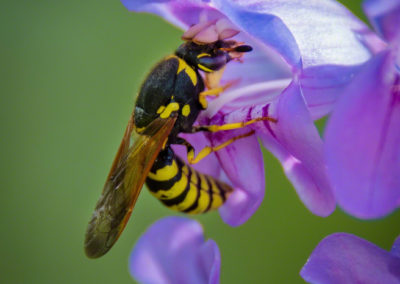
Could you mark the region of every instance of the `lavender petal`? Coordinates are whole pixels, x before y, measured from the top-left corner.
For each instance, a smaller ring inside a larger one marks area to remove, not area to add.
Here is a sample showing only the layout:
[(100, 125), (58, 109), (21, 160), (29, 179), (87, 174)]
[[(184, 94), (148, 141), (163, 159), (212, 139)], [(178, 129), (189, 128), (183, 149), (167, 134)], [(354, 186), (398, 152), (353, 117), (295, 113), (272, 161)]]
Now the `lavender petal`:
[[(392, 54), (384, 52), (366, 64), (363, 69), (338, 101), (333, 114), (328, 122), (325, 134), (326, 141), (325, 152), (330, 180), (333, 185), (338, 203), (345, 211), (359, 218), (377, 218), (388, 214), (400, 205), (400, 133), (399, 129), (400, 121), (400, 103), (399, 76), (395, 77), (394, 65), (392, 61)], [(394, 85), (396, 79), (398, 85)]]
[[(226, 147), (217, 151), (216, 154), (221, 166), (235, 189), (235, 191), (220, 210), (220, 215), (225, 222), (232, 226), (239, 226), (248, 220), (258, 208), (263, 199), (265, 190), (265, 183), (263, 159), (261, 150), (256, 136), (252, 135), (238, 140)], [(219, 145), (231, 138), (235, 137), (242, 134), (246, 134), (252, 130), (247, 128), (228, 132), (228, 131), (216, 133), (211, 136), (212, 145)]]
[(294, 81), (282, 94), (276, 102), (263, 109), (263, 116), (271, 116), (278, 119), (277, 123), (265, 122), (263, 128), (258, 127), (258, 135), (266, 148), (269, 150), (279, 159), (288, 178), (292, 183), (296, 191), (300, 198), (310, 211), (319, 216), (327, 216), (333, 212), (335, 208), (335, 200), (326, 173), (325, 163), (323, 155), (323, 144), (306, 106), (299, 84)]
[(140, 238), (131, 254), (129, 264), (129, 269), (133, 277), (140, 283), (188, 283), (201, 284), (205, 283), (214, 284), (219, 284), (220, 256), (219, 251), (215, 242), (211, 240), (205, 242), (201, 225), (196, 221), (181, 217), (166, 217), (153, 224)]
[(323, 239), (314, 250), (307, 262), (302, 269), (300, 273), (304, 280), (310, 283), (330, 284), (339, 283), (354, 283), (377, 284), (384, 283), (391, 284), (400, 283), (400, 258), (388, 252), (365, 240), (353, 235), (344, 233), (335, 233)]
[(396, 0), (364, 0), (363, 7), (365, 12), (374, 28), (380, 33), (382, 37), (389, 41), (393, 41), (396, 39), (400, 39), (400, 1)]

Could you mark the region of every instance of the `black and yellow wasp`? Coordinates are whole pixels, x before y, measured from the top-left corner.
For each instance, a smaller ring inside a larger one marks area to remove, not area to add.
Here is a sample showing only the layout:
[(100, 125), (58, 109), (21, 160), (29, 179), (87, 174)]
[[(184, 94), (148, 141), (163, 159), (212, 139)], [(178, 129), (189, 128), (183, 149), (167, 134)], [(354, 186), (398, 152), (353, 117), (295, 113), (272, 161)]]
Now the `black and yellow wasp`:
[[(186, 141), (178, 136), (181, 133), (193, 133), (199, 131), (217, 131), (239, 128), (264, 118), (258, 119), (244, 123), (237, 123), (222, 125), (197, 126), (193, 125), (201, 111), (207, 108), (206, 96), (219, 94), (225, 87), (217, 87), (205, 90), (205, 83), (199, 72), (201, 70), (209, 74), (221, 69), (231, 60), (240, 57), (242, 53), (253, 50), (250, 46), (241, 45), (234, 41), (219, 41), (208, 44), (197, 44), (191, 41), (185, 42), (176, 50), (175, 54), (167, 57), (157, 64), (147, 77), (142, 85), (131, 117), (97, 205), (87, 228), (85, 243), (85, 251), (88, 257), (95, 258), (102, 256), (112, 247), (125, 227), (143, 185), (146, 182), (150, 192), (169, 208), (191, 214), (201, 213), (220, 207), (232, 191), (230, 186), (207, 175), (199, 173), (176, 156), (170, 146), (175, 143), (187, 146), (189, 163), (195, 163), (210, 153), (228, 145), (237, 139), (251, 134), (242, 135), (229, 140), (221, 145), (214, 147), (205, 147), (195, 158), (193, 147)], [(138, 137), (132, 144), (132, 135), (136, 133)]]

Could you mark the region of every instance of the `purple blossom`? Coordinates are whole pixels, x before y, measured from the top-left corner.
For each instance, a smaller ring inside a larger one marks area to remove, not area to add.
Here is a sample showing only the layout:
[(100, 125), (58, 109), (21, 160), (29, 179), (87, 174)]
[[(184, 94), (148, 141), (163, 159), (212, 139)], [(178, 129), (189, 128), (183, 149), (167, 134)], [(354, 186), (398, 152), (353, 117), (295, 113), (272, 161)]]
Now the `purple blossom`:
[(351, 234), (343, 233), (335, 233), (323, 239), (314, 250), (307, 262), (302, 269), (300, 274), (307, 282), (312, 283), (327, 284), (332, 283), (352, 283), (375, 284), (385, 283), (386, 284), (396, 284), (400, 283), (400, 236), (396, 239), (390, 252), (386, 251), (367, 241)]
[(133, 277), (140, 283), (155, 283), (159, 284), (170, 283), (182, 284), (186, 283), (201, 284), (219, 284), (220, 262), (220, 254), (216, 243), (212, 240), (205, 241), (201, 225), (196, 221), (181, 217), (167, 217), (157, 221), (141, 236), (131, 254), (129, 264), (129, 269)]
[(399, 56), (400, 40), (400, 1), (386, 0), (370, 0), (364, 2), (364, 8), (373, 25), (377, 30), (387, 41), (387, 47), (364, 65), (359, 73), (341, 96), (327, 125), (325, 136), (326, 140), (325, 151), (329, 176), (332, 183), (338, 204), (348, 213), (360, 218), (378, 218), (390, 213), (400, 205), (400, 89)]
[[(206, 41), (236, 34), (235, 30), (241, 32), (233, 38), (253, 46), (254, 50), (244, 57), (244, 63), (234, 62), (229, 63), (222, 78), (221, 84), (239, 79), (241, 81), (210, 102), (208, 109), (202, 113), (197, 122), (203, 124), (217, 124), (246, 121), (267, 115), (277, 119), (277, 123), (259, 122), (244, 129), (227, 131), (213, 134), (191, 134), (183, 137), (195, 146), (197, 152), (206, 145), (217, 145), (233, 136), (255, 130), (255, 135), (239, 140), (205, 159), (194, 167), (230, 184), (236, 189), (220, 211), (223, 220), (233, 226), (241, 225), (256, 211), (263, 199), (265, 190), (264, 167), (258, 140), (279, 159), (288, 178), (294, 186), (301, 200), (313, 213), (322, 216), (328, 216), (335, 208), (335, 200), (326, 176), (323, 155), (323, 144), (312, 120), (329, 113), (338, 94), (350, 80), (361, 64), (368, 60), (372, 54), (381, 49), (382, 43), (367, 27), (338, 2), (329, 0), (307, 0), (234, 1), (222, 0), (159, 1), (121, 0), (130, 11), (155, 13), (185, 30), (194, 25), (195, 27), (185, 33), (185, 37), (200, 41)], [(218, 23), (223, 23), (225, 33), (219, 31)], [(182, 149), (176, 149), (179, 154), (185, 155)], [(228, 21), (231, 25), (231, 29), (225, 26)]]

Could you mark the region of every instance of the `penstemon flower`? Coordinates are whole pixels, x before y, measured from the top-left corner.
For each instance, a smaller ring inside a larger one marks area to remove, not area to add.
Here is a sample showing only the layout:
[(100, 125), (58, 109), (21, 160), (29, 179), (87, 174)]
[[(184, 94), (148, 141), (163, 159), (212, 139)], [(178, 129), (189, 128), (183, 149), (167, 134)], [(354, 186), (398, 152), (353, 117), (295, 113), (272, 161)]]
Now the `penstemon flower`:
[(364, 8), (373, 25), (377, 31), (387, 42), (385, 50), (378, 54), (363, 66), (361, 71), (356, 77), (340, 98), (328, 123), (326, 131), (326, 145), (325, 150), (329, 175), (335, 190), (335, 195), (340, 206), (347, 212), (359, 218), (379, 218), (389, 213), (400, 206), (400, 71), (400, 1), (386, 0), (370, 0), (364, 2)]
[[(229, 123), (242, 123), (245, 127), (235, 130), (207, 133), (186, 134), (181, 135), (198, 151), (206, 146), (216, 146), (238, 135), (254, 133), (210, 155), (193, 167), (229, 184), (235, 189), (224, 205), (219, 209), (222, 219), (231, 226), (238, 226), (247, 221), (261, 204), (265, 190), (264, 167), (259, 141), (279, 159), (288, 178), (292, 183), (305, 206), (316, 215), (327, 216), (333, 212), (336, 203), (325, 169), (322, 141), (313, 121), (331, 112), (338, 95), (350, 82), (361, 66), (384, 47), (384, 43), (359, 20), (341, 5), (332, 0), (237, 1), (219, 0), (159, 1), (121, 0), (130, 11), (155, 13), (185, 30), (183, 39), (201, 43), (208, 43), (231, 38), (238, 42), (243, 42), (253, 47), (254, 51), (228, 64), (221, 78), (217, 78), (215, 83), (210, 75), (209, 82), (231, 86), (218, 97), (208, 100), (208, 108), (201, 113), (197, 121), (199, 125), (221, 125)], [(152, 226), (139, 240), (130, 258), (130, 270), (135, 279), (142, 283), (219, 283), (220, 258), (217, 245), (212, 241), (204, 242), (201, 229), (197, 223), (184, 218), (171, 217), (161, 220)], [(185, 160), (186, 154), (185, 147), (177, 146), (173, 149)], [(249, 125), (245, 123), (261, 117), (271, 117), (274, 121), (261, 121)]]
[(140, 283), (155, 283), (160, 284), (167, 283), (186, 284), (184, 283), (201, 284), (219, 284), (220, 262), (220, 255), (219, 250), (215, 242), (211, 239), (206, 241), (204, 239), (202, 227), (197, 221), (182, 217), (167, 217), (157, 221), (140, 237), (130, 257), (129, 265), (129, 269), (133, 277)]
[(307, 282), (324, 284), (333, 283), (350, 283), (381, 284), (379, 283), (391, 284), (400, 283), (400, 235), (393, 244), (392, 250), (388, 252), (365, 240), (353, 235), (345, 233), (335, 233), (323, 239), (314, 250), (307, 262), (302, 269), (300, 274)]
[(361, 64), (380, 48), (380, 40), (359, 20), (341, 5), (334, 1), (309, 0), (231, 1), (223, 0), (157, 1), (121, 0), (130, 11), (155, 13), (185, 30), (184, 38), (200, 42), (209, 42), (234, 36), (235, 40), (245, 42), (253, 47), (253, 51), (243, 58), (243, 63), (231, 62), (223, 74), (222, 83), (237, 82), (217, 98), (208, 102), (208, 109), (201, 114), (198, 120), (202, 125), (244, 122), (257, 118), (268, 116), (274, 118), (277, 122), (262, 121), (240, 130), (233, 130), (205, 135), (201, 133), (183, 136), (198, 150), (207, 145), (217, 145), (234, 136), (254, 131), (255, 135), (237, 141), (203, 160), (194, 168), (231, 184), (235, 189), (224, 206), (219, 210), (223, 220), (233, 226), (241, 225), (256, 211), (263, 199), (265, 190), (264, 167), (258, 139), (279, 159), (287, 176), (294, 186), (301, 200), (316, 215), (327, 216), (335, 209), (335, 201), (325, 173), (322, 141), (312, 120), (327, 114), (331, 109), (337, 95), (350, 80)]

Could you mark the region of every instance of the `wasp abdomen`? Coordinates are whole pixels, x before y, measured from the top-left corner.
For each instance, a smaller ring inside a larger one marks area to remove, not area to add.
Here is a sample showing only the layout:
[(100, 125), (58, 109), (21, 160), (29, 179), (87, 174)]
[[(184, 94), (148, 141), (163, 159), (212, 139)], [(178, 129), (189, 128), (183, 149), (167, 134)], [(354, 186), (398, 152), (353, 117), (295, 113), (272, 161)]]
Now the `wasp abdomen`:
[(195, 170), (174, 155), (167, 158), (161, 154), (158, 158), (156, 165), (149, 173), (146, 182), (150, 192), (164, 204), (171, 209), (190, 214), (197, 214), (206, 212), (220, 207), (225, 201), (228, 196), (232, 191), (231, 187), (224, 183), (219, 181), (208, 175), (203, 174)]

